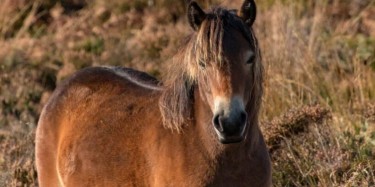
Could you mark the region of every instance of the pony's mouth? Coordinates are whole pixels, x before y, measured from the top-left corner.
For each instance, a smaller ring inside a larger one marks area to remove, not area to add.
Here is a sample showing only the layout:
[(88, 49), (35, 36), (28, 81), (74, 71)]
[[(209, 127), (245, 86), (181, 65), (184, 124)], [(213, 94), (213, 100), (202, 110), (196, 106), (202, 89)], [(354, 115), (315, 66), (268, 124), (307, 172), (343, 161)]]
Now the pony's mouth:
[(221, 132), (215, 128), (215, 131), (217, 135), (220, 142), (220, 143), (225, 144), (229, 144), (242, 142), (243, 141), (245, 137), (244, 133), (246, 128), (244, 126), (241, 131), (239, 133), (228, 135), (225, 133)]
[(237, 136), (225, 137), (219, 136), (219, 141), (223, 144), (229, 144), (242, 142), (244, 138), (244, 136)]

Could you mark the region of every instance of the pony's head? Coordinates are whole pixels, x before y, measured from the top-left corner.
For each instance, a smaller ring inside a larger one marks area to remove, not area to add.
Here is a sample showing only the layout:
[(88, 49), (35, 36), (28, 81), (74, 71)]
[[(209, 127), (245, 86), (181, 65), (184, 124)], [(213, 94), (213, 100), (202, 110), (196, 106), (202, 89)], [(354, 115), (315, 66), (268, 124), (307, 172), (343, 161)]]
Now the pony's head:
[[(179, 71), (179, 75), (184, 80), (183, 84), (175, 80), (171, 85), (176, 86), (172, 89), (181, 91), (177, 85), (184, 86), (184, 94), (179, 93), (175, 93), (180, 101), (184, 100), (185, 106), (189, 103), (189, 94), (192, 88), (197, 87), (201, 96), (202, 100), (206, 102), (212, 111), (212, 126), (216, 133), (221, 143), (233, 143), (242, 141), (253, 126), (258, 124), (258, 113), (262, 92), (262, 68), (259, 49), (256, 39), (251, 28), (255, 20), (256, 14), (256, 8), (253, 0), (245, 0), (238, 16), (236, 11), (224, 9), (219, 7), (215, 8), (208, 12), (203, 11), (195, 1), (189, 3), (188, 10), (188, 18), (190, 25), (195, 31), (184, 49), (182, 59), (179, 65), (183, 71)], [(176, 114), (175, 118), (182, 117), (181, 119), (188, 117), (189, 107), (185, 108), (179, 108), (175, 105), (169, 108)], [(175, 102), (170, 97), (165, 99), (171, 99), (170, 102), (178, 103), (179, 101)], [(173, 120), (166, 119), (165, 122), (173, 122)], [(186, 113), (182, 114), (180, 109)], [(174, 120), (180, 122), (184, 120)]]

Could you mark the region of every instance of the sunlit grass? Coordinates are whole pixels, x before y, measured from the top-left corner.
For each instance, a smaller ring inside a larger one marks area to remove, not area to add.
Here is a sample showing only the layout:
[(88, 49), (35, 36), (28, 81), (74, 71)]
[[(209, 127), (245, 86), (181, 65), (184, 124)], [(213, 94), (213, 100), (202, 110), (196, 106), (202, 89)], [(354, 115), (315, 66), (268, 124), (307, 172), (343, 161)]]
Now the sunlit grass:
[[(280, 144), (272, 154), (274, 186), (375, 186), (374, 169), (375, 161), (375, 36), (367, 23), (371, 23), (371, 12), (375, 11), (374, 0), (353, 1), (327, 0), (307, 1), (299, 0), (267, 1), (257, 1), (259, 9), (255, 29), (261, 47), (266, 76), (261, 120), (265, 124), (262, 131), (281, 133), (277, 139)], [(163, 69), (180, 45), (182, 40), (192, 31), (186, 22), (184, 11), (184, 1), (165, 0), (161, 1), (109, 1), (95, 0), (79, 11), (64, 13), (64, 6), (54, 1), (47, 1), (52, 4), (23, 3), (10, 0), (4, 0), (0, 10), (0, 141), (1, 148), (0, 161), (0, 183), (32, 185), (36, 183), (32, 162), (33, 142), (22, 138), (34, 130), (41, 108), (51, 92), (59, 82), (77, 70), (88, 66), (105, 65), (122, 65), (139, 69), (160, 77), (164, 73)], [(318, 104), (330, 113), (321, 122), (310, 120), (311, 116), (320, 115), (316, 110), (302, 108), (305, 106)], [(242, 1), (238, 0), (222, 3), (218, 0), (203, 0), (199, 3), (206, 7), (211, 4), (225, 4), (238, 8)], [(303, 125), (307, 125), (302, 132), (288, 134), (287, 130), (295, 131)], [(282, 121), (269, 123), (273, 119), (279, 119), (283, 114), (287, 116)], [(45, 15), (49, 15), (47, 21), (39, 21)], [(295, 126), (293, 119), (298, 119)], [(296, 112), (287, 113), (291, 109)], [(20, 150), (26, 150), (24, 155)], [(9, 161), (11, 155), (15, 157)]]

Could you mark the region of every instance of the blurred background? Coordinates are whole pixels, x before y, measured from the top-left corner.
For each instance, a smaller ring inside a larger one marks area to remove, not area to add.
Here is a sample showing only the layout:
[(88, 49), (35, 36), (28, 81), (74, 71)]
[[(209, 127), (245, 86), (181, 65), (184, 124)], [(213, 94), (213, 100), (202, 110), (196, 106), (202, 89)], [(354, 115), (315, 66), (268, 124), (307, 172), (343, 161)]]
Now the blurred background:
[[(271, 152), (274, 186), (375, 186), (375, 0), (256, 0), (258, 12), (254, 28), (261, 46), (263, 61), (265, 68), (265, 91), (261, 113), (261, 125)], [(33, 160), (34, 148), (34, 133), (40, 112), (52, 92), (59, 83), (76, 71), (85, 67), (104, 65), (126, 66), (147, 72), (160, 79), (169, 60), (176, 52), (181, 41), (193, 31), (187, 23), (185, 12), (186, 5), (185, 0), (47, 0), (0, 0), (0, 186), (37, 186), (36, 173)], [(216, 5), (239, 9), (243, 0), (198, 0), (199, 5), (206, 8)]]

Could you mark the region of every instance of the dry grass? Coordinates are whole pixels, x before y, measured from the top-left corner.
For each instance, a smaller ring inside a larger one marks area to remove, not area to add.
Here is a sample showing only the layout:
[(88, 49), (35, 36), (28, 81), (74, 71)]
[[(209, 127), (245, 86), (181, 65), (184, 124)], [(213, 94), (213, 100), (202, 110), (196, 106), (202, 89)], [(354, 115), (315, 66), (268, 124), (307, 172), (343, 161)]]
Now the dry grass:
[[(272, 154), (275, 186), (375, 186), (375, 67), (375, 0), (351, 1), (347, 0), (283, 1), (266, 0), (258, 1), (259, 11), (255, 29), (262, 48), (262, 53), (266, 72), (265, 93), (261, 115), (262, 127)], [(185, 20), (183, 1), (121, 0), (110, 1), (60, 0), (37, 0), (33, 1), (15, 0), (3, 0), (0, 10), (0, 172), (0, 186), (36, 186), (36, 175), (33, 165), (33, 134), (40, 110), (50, 94), (59, 82), (77, 70), (88, 66), (103, 65), (121, 65), (143, 70), (160, 77), (169, 58), (176, 52), (181, 40), (191, 32)], [(230, 1), (202, 0), (201, 5), (221, 4), (239, 8), (241, 0)]]
[(37, 174), (34, 165), (34, 142), (33, 144), (34, 136), (34, 132), (33, 130), (30, 134), (22, 133), (0, 134), (0, 149), (3, 150), (0, 154), (1, 161), (0, 174), (0, 183), (3, 186), (37, 186)]

